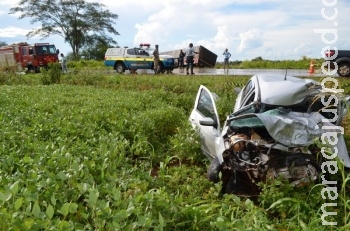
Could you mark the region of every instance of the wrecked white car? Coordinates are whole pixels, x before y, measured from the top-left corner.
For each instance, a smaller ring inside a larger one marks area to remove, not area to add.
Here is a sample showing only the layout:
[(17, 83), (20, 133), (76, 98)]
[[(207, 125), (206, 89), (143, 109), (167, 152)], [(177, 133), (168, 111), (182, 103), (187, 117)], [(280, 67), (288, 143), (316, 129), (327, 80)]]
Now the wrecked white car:
[[(254, 196), (259, 195), (260, 189), (257, 183), (280, 177), (284, 177), (297, 187), (318, 179), (321, 172), (322, 153), (337, 153), (338, 158), (344, 162), (345, 167), (350, 167), (350, 161), (343, 135), (344, 131), (340, 126), (347, 111), (348, 98), (342, 95), (339, 90), (326, 88), (320, 83), (313, 80), (281, 75), (254, 75), (242, 89), (236, 89), (238, 94), (233, 111), (226, 119), (222, 129), (215, 104), (216, 94), (212, 93), (204, 86), (200, 86), (193, 110), (190, 116), (190, 121), (192, 125), (199, 133), (202, 143), (201, 148), (203, 152), (211, 161), (207, 174), (210, 181), (217, 182), (222, 181), (222, 193), (232, 193), (243, 196)], [(322, 134), (330, 133), (332, 137), (326, 144), (320, 145), (328, 140)]]

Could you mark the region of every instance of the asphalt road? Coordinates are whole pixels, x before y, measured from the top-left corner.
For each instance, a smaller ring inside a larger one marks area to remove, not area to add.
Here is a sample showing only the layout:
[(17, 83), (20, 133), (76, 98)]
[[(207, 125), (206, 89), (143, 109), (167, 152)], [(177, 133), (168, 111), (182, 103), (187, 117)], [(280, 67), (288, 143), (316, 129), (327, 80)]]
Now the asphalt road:
[[(228, 71), (223, 69), (209, 68), (194, 68), (194, 70), (195, 74), (200, 75), (247, 75), (247, 76), (264, 73), (265, 74), (269, 73), (274, 74), (280, 74), (285, 75), (287, 71), (287, 75), (298, 76), (310, 76), (318, 77), (327, 76), (320, 71), (321, 70), (316, 70), (315, 74), (310, 75), (310, 74), (307, 69), (291, 69), (287, 70), (279, 69), (229, 69)], [(174, 74), (186, 75), (186, 69), (182, 70), (178, 68), (177, 68), (172, 71), (173, 75)], [(153, 74), (155, 73), (151, 70), (137, 70), (138, 75), (139, 74)], [(130, 72), (126, 70), (125, 74), (130, 74)]]

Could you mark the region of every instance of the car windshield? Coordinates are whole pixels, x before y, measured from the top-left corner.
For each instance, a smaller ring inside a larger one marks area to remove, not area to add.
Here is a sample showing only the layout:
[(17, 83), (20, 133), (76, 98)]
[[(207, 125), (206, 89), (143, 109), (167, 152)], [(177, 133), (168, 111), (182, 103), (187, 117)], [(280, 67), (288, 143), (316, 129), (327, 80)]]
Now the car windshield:
[(149, 56), (153, 56), (153, 53), (155, 49), (153, 48), (146, 48), (148, 49), (144, 49), (146, 53), (148, 53)]
[(56, 47), (53, 45), (41, 45), (39, 46), (35, 46), (36, 55), (37, 54), (56, 54)]

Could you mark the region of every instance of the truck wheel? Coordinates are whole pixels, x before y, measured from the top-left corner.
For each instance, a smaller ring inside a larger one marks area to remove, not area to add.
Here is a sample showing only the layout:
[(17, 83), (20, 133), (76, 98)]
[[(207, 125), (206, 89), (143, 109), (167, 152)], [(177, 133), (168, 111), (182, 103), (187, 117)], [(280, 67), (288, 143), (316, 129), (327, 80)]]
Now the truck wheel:
[(338, 66), (338, 71), (337, 71), (339, 76), (344, 77), (349, 77), (350, 75), (350, 64), (348, 63), (339, 63)]
[(158, 73), (162, 73), (162, 75), (165, 71), (162, 63), (159, 63), (158, 69)]
[(209, 167), (207, 171), (207, 177), (211, 182), (218, 183), (220, 179), (219, 177), (220, 167), (220, 163), (218, 158), (216, 156), (211, 162)]
[(118, 63), (115, 68), (115, 69), (117, 73), (121, 74), (125, 72), (125, 68), (123, 64), (122, 63)]
[(26, 71), (27, 75), (29, 73), (35, 73), (35, 70), (33, 65), (32, 64), (28, 64), (30, 65), (27, 65), (27, 69)]

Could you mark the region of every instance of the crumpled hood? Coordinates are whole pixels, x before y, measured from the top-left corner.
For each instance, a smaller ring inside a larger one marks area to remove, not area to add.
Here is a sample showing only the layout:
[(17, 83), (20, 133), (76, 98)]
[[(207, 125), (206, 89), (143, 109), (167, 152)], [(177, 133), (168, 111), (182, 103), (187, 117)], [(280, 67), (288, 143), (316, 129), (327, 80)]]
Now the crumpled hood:
[[(288, 147), (308, 146), (314, 143), (315, 139), (317, 139), (328, 132), (333, 132), (337, 134), (337, 138), (338, 142), (334, 145), (338, 148), (338, 157), (343, 160), (346, 167), (350, 167), (350, 160), (344, 138), (338, 126), (330, 123), (327, 119), (317, 112), (305, 113), (290, 111), (284, 109), (278, 108), (263, 113), (247, 114), (233, 118), (229, 125), (234, 129), (246, 126), (251, 128), (264, 126), (271, 137), (276, 141)], [(327, 129), (324, 128), (328, 125)]]
[(289, 77), (286, 79), (281, 79), (276, 81), (277, 77), (273, 76), (269, 77), (263, 77), (265, 81), (259, 81), (260, 88), (261, 92), (260, 91), (261, 102), (266, 104), (273, 105), (286, 106), (293, 105), (297, 104), (301, 102), (308, 96), (316, 94), (321, 90), (315, 86), (317, 81), (312, 81), (308, 79), (301, 79), (293, 77)]

